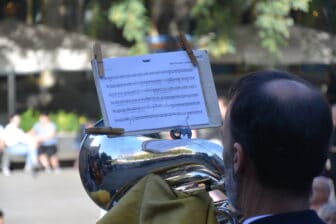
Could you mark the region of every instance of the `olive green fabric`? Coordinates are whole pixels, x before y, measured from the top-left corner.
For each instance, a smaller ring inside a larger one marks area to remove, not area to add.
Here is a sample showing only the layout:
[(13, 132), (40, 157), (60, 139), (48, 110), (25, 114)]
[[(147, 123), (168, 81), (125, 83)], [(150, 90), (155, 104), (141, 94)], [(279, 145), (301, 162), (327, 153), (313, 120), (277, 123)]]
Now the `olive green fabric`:
[(217, 224), (214, 211), (214, 207), (211, 199), (206, 191), (200, 191), (196, 193), (190, 194), (179, 192), (174, 192), (162, 178), (153, 174), (151, 174), (145, 177), (132, 187), (128, 193), (121, 199), (117, 205), (113, 207), (110, 211), (97, 222), (97, 224), (180, 224)]

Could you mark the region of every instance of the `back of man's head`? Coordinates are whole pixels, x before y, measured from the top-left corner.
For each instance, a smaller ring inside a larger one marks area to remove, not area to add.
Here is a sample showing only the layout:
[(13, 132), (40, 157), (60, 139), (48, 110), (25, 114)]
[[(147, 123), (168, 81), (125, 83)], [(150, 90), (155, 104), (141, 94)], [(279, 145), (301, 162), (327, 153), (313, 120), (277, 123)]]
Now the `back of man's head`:
[(229, 120), (231, 133), (233, 141), (241, 144), (247, 156), (252, 162), (255, 168), (258, 181), (266, 187), (272, 189), (283, 190), (295, 194), (308, 194), (310, 190), (312, 179), (321, 172), (325, 163), (330, 142), (332, 127), (332, 120), (329, 105), (319, 91), (306, 82), (288, 73), (277, 71), (264, 71), (250, 74), (238, 81), (231, 91), (231, 99)]

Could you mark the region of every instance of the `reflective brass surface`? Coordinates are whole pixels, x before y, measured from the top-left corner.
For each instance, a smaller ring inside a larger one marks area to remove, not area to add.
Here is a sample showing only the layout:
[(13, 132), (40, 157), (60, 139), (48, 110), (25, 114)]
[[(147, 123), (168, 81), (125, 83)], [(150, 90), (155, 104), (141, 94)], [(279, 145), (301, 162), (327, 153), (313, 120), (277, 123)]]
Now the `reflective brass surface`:
[[(222, 146), (202, 139), (172, 140), (154, 140), (149, 138), (136, 136), (110, 137), (106, 135), (99, 135), (87, 134), (82, 142), (79, 158), (79, 172), (82, 183), (86, 191), (92, 200), (101, 208), (108, 210), (140, 179), (150, 173), (156, 173), (166, 180), (168, 184), (176, 190), (189, 191), (197, 190), (199, 188), (205, 188), (209, 190), (223, 187), (223, 181), (224, 168), (222, 156)], [(103, 121), (99, 121), (94, 127), (103, 127)]]

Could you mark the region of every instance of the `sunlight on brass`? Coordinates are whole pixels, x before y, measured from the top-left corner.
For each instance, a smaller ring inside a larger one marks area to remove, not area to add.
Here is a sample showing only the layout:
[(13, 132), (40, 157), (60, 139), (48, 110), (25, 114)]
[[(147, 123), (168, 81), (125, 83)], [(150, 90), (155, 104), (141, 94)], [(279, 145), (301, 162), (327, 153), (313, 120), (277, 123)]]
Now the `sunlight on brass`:
[[(204, 139), (171, 140), (155, 139), (143, 136), (116, 136), (110, 137), (109, 134), (101, 134), (101, 130), (105, 130), (103, 120), (96, 123), (95, 128), (90, 128), (82, 141), (79, 157), (79, 172), (83, 187), (91, 199), (102, 209), (108, 210), (118, 203), (128, 191), (133, 186), (142, 178), (151, 173), (155, 173), (165, 180), (170, 187), (176, 191), (191, 192), (203, 189), (210, 191), (213, 189), (217, 189), (225, 195), (224, 175), (223, 148), (219, 145)], [(236, 224), (236, 220), (235, 213), (229, 209), (227, 201), (223, 198), (215, 204), (216, 212), (216, 217), (220, 224)], [(151, 147), (155, 146), (157, 150), (150, 149), (146, 146)], [(166, 142), (172, 140), (173, 145)], [(98, 135), (96, 131), (100, 131)], [(176, 145), (174, 141), (178, 141)], [(169, 148), (170, 144), (173, 148)]]

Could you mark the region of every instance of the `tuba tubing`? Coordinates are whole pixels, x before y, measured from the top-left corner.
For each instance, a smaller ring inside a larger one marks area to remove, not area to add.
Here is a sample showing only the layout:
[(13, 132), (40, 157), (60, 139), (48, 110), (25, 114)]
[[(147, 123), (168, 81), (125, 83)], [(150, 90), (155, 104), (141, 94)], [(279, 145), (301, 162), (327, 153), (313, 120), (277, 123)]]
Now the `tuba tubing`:
[[(105, 210), (111, 209), (127, 192), (130, 188), (136, 184), (138, 180), (150, 173), (154, 173), (160, 176), (175, 190), (187, 192), (205, 189), (208, 191), (215, 190), (219, 190), (225, 194), (224, 183), (224, 166), (222, 156), (222, 146), (204, 139), (157, 140), (141, 136), (131, 136), (113, 137), (103, 134), (86, 134), (82, 141), (79, 157), (79, 172), (83, 187), (91, 199), (101, 208)], [(218, 223), (230, 223), (234, 224), (238, 223), (234, 212), (230, 206), (228, 200), (226, 199), (215, 203)], [(101, 119), (94, 127), (103, 127), (103, 122)]]

